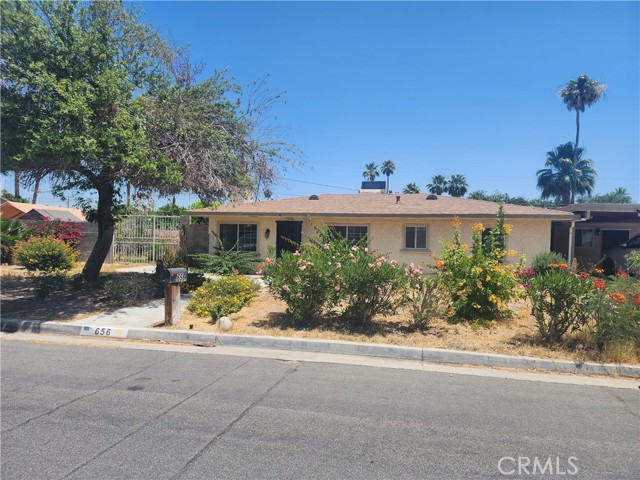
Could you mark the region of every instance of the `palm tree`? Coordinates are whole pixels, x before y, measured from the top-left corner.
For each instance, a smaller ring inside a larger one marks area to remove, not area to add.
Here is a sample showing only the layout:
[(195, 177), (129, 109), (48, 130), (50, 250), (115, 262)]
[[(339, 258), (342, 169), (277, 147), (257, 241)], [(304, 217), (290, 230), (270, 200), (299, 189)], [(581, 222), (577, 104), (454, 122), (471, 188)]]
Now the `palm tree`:
[(432, 183), (427, 184), (427, 187), (430, 193), (438, 195), (442, 195), (446, 191), (448, 190), (448, 182), (443, 175), (436, 175), (432, 177)]
[[(600, 100), (606, 93), (606, 85), (598, 82), (585, 75), (581, 75), (577, 79), (569, 81), (560, 91), (559, 94), (569, 111), (576, 110), (576, 136), (574, 154), (572, 158), (573, 167), (577, 168), (579, 145), (580, 121), (580, 113), (585, 111), (585, 107), (589, 107)], [(571, 201), (575, 202), (575, 190), (573, 188)]]
[[(574, 149), (572, 141), (554, 148), (554, 150), (547, 152), (546, 168), (537, 171), (537, 187), (542, 190), (541, 199), (553, 198), (559, 200), (564, 206), (572, 202), (576, 194), (585, 195), (590, 195), (594, 187), (597, 173), (592, 167), (593, 161), (589, 159), (582, 159), (585, 148)], [(573, 164), (573, 158), (577, 159), (576, 165)]]
[(403, 194), (416, 194), (420, 193), (420, 191), (419, 186), (415, 183), (412, 182), (407, 184), (403, 190)]
[(448, 183), (448, 188), (447, 190), (450, 195), (454, 197), (463, 197), (467, 191), (468, 187), (468, 184), (464, 175), (458, 174), (452, 175)]
[(389, 193), (389, 185), (390, 175), (392, 175), (395, 171), (396, 167), (395, 163), (391, 160), (387, 160), (382, 163), (381, 168), (381, 173), (387, 177), (386, 189), (386, 193)]
[(372, 162), (365, 165), (366, 170), (363, 173), (363, 177), (369, 179), (369, 181), (374, 181), (375, 179), (380, 173), (376, 164)]

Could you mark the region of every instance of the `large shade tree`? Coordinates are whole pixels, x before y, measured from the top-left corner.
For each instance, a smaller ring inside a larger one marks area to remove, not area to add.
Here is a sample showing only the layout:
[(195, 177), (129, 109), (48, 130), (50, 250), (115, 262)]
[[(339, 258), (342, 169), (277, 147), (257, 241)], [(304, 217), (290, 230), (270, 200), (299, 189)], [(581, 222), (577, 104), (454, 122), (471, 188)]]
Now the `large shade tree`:
[(263, 101), (243, 103), (242, 90), (218, 74), (199, 80), (202, 68), (191, 65), (184, 50), (172, 48), (158, 36), (154, 28), (142, 22), (139, 10), (121, 1), (65, 2), (33, 2), (7, 1), (1, 3), (3, 80), (2, 85), (2, 169), (18, 170), (33, 180), (46, 173), (58, 190), (79, 189), (97, 193), (98, 238), (83, 271), (85, 279), (95, 281), (111, 246), (115, 222), (114, 211), (122, 189), (129, 183), (139, 192), (158, 192), (166, 196), (182, 191), (191, 191), (205, 197), (228, 198), (246, 197), (259, 173), (263, 179), (273, 177), (273, 170), (286, 153), (288, 146), (258, 133), (260, 109), (278, 97), (262, 96)]
[[(541, 199), (554, 199), (564, 205), (570, 204), (574, 195), (590, 195), (595, 185), (597, 173), (593, 168), (593, 161), (589, 159), (583, 159), (584, 148), (575, 149), (572, 141), (555, 148), (547, 153), (546, 168), (537, 171), (537, 185), (541, 192)], [(577, 158), (577, 163), (574, 167), (573, 157)]]
[(389, 193), (390, 181), (390, 177), (395, 171), (396, 167), (395, 163), (391, 160), (385, 160), (381, 165), (381, 170), (382, 174), (386, 176), (386, 193)]
[[(569, 111), (575, 110), (576, 114), (576, 134), (574, 156), (572, 157), (573, 167), (577, 168), (578, 159), (576, 154), (579, 150), (580, 122), (580, 114), (584, 112), (586, 107), (589, 107), (600, 100), (606, 93), (606, 85), (598, 82), (583, 74), (577, 78), (569, 81), (559, 92), (559, 94)], [(572, 193), (571, 203), (576, 200)]]

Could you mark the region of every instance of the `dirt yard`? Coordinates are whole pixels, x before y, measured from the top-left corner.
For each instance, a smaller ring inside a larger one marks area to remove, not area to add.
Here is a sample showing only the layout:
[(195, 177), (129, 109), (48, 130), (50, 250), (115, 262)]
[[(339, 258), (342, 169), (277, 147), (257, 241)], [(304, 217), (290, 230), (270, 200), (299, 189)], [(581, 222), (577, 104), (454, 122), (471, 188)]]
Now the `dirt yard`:
[[(316, 328), (296, 329), (288, 322), (284, 313), (286, 305), (264, 290), (253, 301), (239, 312), (228, 316), (233, 320), (233, 329), (227, 333), (242, 335), (262, 335), (301, 338), (339, 340), (389, 344), (414, 347), (437, 348), (537, 357), (586, 361), (598, 360), (612, 362), (640, 364), (640, 359), (625, 352), (609, 352), (606, 357), (600, 357), (597, 352), (589, 350), (579, 335), (570, 336), (563, 347), (551, 348), (540, 345), (537, 341), (535, 320), (530, 314), (530, 307), (524, 300), (511, 305), (514, 314), (512, 318), (496, 321), (494, 326), (488, 327), (466, 323), (452, 324), (442, 319), (435, 319), (425, 331), (416, 331), (410, 327), (409, 317), (401, 315), (375, 319), (369, 331), (357, 333), (350, 331), (337, 321), (329, 322)], [(169, 328), (186, 329), (192, 328), (197, 331), (221, 332), (217, 324), (206, 318), (199, 317), (186, 311), (180, 324)]]

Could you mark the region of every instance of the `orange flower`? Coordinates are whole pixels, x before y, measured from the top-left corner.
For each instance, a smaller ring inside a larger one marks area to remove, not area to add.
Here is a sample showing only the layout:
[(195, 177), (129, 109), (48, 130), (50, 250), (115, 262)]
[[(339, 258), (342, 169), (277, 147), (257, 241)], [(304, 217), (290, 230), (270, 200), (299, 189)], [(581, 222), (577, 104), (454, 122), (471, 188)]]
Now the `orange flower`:
[(604, 290), (604, 289), (606, 285), (605, 281), (601, 280), (596, 280), (593, 282), (593, 286), (598, 290)]
[(610, 296), (610, 298), (619, 304), (623, 304), (624, 303), (626, 299), (624, 295), (621, 293), (611, 293)]

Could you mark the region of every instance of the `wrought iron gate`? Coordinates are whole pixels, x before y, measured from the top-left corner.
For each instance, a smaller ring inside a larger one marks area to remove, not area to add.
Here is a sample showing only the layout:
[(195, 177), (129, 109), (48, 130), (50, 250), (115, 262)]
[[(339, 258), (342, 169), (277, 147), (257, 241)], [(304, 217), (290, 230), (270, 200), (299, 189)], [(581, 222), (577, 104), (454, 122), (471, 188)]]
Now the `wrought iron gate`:
[(113, 262), (150, 263), (163, 258), (168, 250), (172, 250), (174, 254), (179, 254), (180, 244), (180, 216), (153, 216), (125, 215), (120, 218), (116, 224), (113, 245)]

